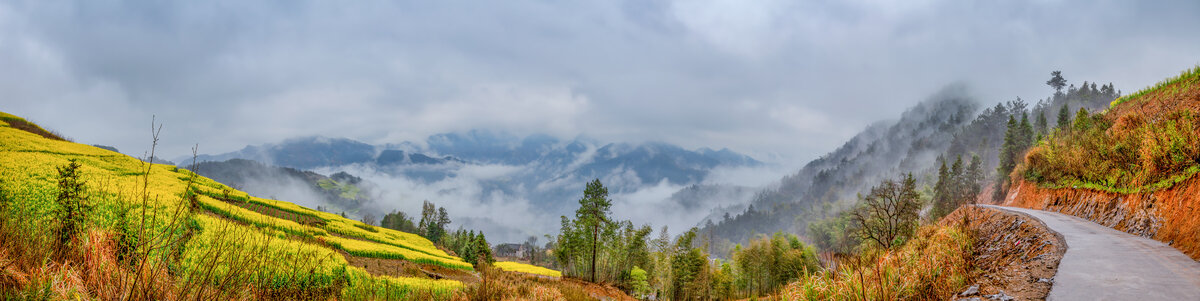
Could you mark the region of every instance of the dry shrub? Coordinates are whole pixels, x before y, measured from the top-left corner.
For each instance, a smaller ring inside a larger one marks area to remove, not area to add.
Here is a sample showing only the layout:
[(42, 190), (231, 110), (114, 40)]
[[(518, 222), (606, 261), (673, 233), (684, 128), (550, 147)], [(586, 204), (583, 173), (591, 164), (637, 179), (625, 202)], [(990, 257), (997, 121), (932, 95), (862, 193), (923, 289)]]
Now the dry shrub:
[(815, 274), (786, 286), (780, 296), (787, 300), (923, 300), (947, 299), (964, 288), (970, 272), (973, 240), (970, 235), (957, 227), (932, 225), (922, 227), (916, 238), (897, 250), (879, 250), (869, 251), (845, 261), (835, 270)]

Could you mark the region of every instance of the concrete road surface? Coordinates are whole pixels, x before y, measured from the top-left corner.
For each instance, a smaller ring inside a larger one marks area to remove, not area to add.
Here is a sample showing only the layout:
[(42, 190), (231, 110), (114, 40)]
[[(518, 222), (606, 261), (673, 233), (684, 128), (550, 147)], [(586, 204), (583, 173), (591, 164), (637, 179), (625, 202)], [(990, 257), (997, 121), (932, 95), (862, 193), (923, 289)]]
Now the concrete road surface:
[(1129, 300), (1138, 301), (1161, 300), (1200, 300), (1200, 263), (1164, 243), (1115, 230), (1077, 217), (1054, 212), (1010, 207), (980, 205), (987, 207), (1028, 214), (1042, 221), (1052, 230), (1061, 234), (1066, 240), (1067, 250), (1060, 264), (1047, 300)]

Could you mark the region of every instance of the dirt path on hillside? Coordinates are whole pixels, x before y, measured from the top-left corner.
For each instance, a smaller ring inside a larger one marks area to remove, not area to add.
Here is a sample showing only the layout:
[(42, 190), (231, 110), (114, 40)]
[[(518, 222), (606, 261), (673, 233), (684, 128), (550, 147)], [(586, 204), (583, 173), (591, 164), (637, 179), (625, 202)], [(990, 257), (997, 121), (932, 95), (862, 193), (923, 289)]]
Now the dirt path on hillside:
[(1048, 300), (1200, 300), (1200, 262), (1195, 261), (1176, 249), (1158, 241), (1128, 234), (1076, 217), (1053, 212), (1011, 207), (980, 205), (986, 207), (1024, 213), (1043, 221), (1048, 227), (1062, 235), (1067, 242), (1067, 250), (1059, 265)]

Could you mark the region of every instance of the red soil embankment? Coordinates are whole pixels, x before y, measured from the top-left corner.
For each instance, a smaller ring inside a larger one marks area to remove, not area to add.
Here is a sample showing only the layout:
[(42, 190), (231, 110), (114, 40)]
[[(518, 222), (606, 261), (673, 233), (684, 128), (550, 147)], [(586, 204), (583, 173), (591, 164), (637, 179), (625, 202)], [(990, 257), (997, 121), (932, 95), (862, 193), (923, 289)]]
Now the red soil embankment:
[(1024, 180), (1017, 182), (1005, 198), (1004, 205), (1065, 213), (1093, 221), (1099, 224), (1129, 233), (1158, 240), (1168, 244), (1194, 259), (1200, 260), (1200, 177), (1193, 177), (1167, 189), (1151, 192), (1128, 194), (1111, 193), (1087, 189), (1061, 188), (1054, 189), (1040, 188), (1035, 183)]

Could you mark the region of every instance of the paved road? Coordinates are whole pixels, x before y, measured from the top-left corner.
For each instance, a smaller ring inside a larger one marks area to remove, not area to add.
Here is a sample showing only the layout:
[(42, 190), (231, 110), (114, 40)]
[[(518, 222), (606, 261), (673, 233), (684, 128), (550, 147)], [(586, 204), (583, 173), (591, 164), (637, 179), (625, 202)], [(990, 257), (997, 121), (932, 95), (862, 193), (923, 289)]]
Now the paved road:
[(1138, 301), (1161, 300), (1200, 300), (1200, 263), (1191, 259), (1179, 251), (1161, 242), (1129, 234), (1076, 217), (1059, 213), (1013, 207), (985, 206), (994, 208), (1024, 213), (1041, 220), (1051, 229), (1061, 234), (1066, 240), (1067, 250), (1060, 264), (1047, 300), (1131, 300)]

